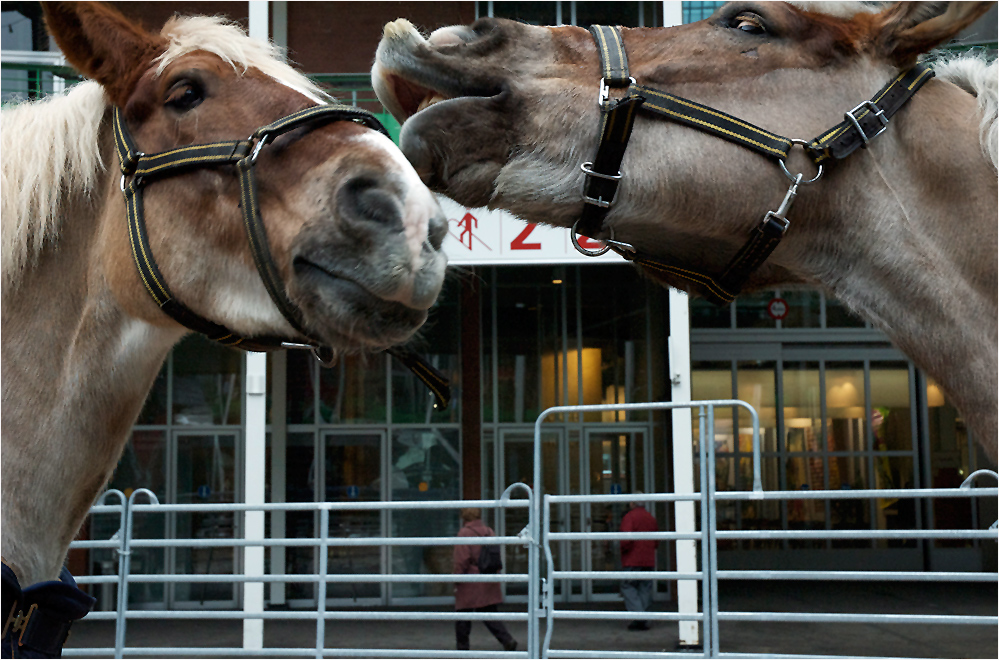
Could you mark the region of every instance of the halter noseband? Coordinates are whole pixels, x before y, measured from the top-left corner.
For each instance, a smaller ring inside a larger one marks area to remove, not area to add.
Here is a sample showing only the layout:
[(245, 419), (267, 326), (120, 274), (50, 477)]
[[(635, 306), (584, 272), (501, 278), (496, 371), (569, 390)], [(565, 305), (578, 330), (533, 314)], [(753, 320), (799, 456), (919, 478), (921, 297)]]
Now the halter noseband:
[[(885, 130), (889, 120), (934, 73), (928, 66), (920, 64), (900, 74), (873, 97), (845, 113), (844, 121), (810, 141), (789, 139), (717, 110), (636, 82), (629, 74), (627, 57), (618, 27), (593, 25), (589, 28), (598, 46), (602, 75), (598, 100), (602, 115), (601, 140), (593, 161), (583, 163), (583, 212), (570, 231), (574, 248), (588, 256), (598, 256), (611, 249), (627, 260), (665, 275), (673, 275), (693, 283), (708, 300), (720, 305), (728, 304), (737, 296), (747, 278), (760, 267), (777, 246), (790, 224), (786, 216), (800, 185), (814, 183), (822, 176), (824, 166), (849, 155)], [(575, 236), (596, 236), (604, 230), (604, 219), (614, 202), (623, 175), (620, 168), (638, 110), (645, 111), (746, 147), (776, 162), (792, 183), (777, 210), (768, 212), (719, 277), (714, 277), (642, 252), (632, 245), (615, 240), (612, 227), (604, 248), (594, 251), (582, 247)], [(794, 146), (801, 146), (819, 170), (813, 178), (805, 179), (803, 174), (791, 174), (786, 165), (786, 158)], [(625, 96), (615, 103), (610, 101), (610, 88), (626, 88)]]
[[(122, 171), (121, 188), (125, 199), (129, 238), (134, 261), (144, 286), (157, 305), (172, 318), (186, 327), (224, 345), (251, 351), (269, 351), (284, 348), (311, 349), (322, 364), (332, 367), (334, 356), (332, 349), (311, 338), (303, 327), (301, 311), (289, 298), (272, 256), (260, 213), (254, 176), (254, 166), (262, 149), (276, 137), (304, 126), (312, 128), (336, 121), (354, 121), (388, 136), (387, 131), (372, 113), (352, 106), (330, 104), (311, 107), (291, 114), (259, 128), (247, 139), (186, 146), (154, 154), (146, 154), (137, 150), (119, 108), (113, 108), (114, 137)], [(150, 182), (196, 169), (233, 165), (241, 187), (240, 206), (249, 244), (257, 270), (270, 297), (289, 324), (310, 342), (305, 344), (274, 337), (244, 337), (197, 314), (174, 297), (157, 266), (149, 245), (144, 219), (142, 189)], [(450, 397), (449, 380), (412, 350), (400, 346), (386, 350), (413, 371), (430, 389), (436, 400), (435, 407), (442, 410), (447, 407)]]

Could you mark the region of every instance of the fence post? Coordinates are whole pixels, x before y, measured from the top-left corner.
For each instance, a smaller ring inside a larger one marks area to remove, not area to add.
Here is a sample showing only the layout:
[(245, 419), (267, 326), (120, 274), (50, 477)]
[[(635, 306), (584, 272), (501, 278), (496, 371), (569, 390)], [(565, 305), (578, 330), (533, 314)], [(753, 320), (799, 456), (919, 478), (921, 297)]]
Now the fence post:
[(151, 491), (145, 488), (141, 488), (132, 492), (127, 501), (124, 537), (124, 548), (120, 551), (121, 555), (119, 566), (118, 608), (116, 620), (115, 658), (122, 659), (126, 632), (129, 589), (129, 580), (131, 557), (131, 549), (134, 514), (133, 507), (136, 497), (141, 494), (147, 496), (152, 504), (159, 504), (157, 496)]
[(323, 658), (325, 643), (326, 582), (326, 576), (328, 569), (328, 551), (329, 509), (328, 505), (324, 505), (320, 512), (320, 525), (321, 529), (319, 551), (318, 582), (316, 592), (317, 601), (316, 658)]

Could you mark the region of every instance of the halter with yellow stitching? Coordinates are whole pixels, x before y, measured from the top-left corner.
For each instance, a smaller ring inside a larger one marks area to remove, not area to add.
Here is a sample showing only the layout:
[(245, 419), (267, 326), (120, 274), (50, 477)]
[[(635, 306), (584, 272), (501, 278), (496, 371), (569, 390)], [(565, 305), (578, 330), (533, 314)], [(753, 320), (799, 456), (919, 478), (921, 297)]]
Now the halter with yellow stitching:
[[(252, 351), (268, 351), (283, 348), (311, 348), (322, 364), (332, 364), (334, 355), (331, 349), (312, 339), (303, 326), (300, 309), (289, 299), (271, 254), (257, 199), (254, 166), (263, 147), (276, 137), (304, 126), (313, 127), (336, 121), (354, 121), (388, 136), (384, 127), (371, 113), (352, 106), (331, 104), (311, 107), (291, 114), (258, 129), (247, 139), (186, 146), (154, 154), (145, 154), (136, 149), (121, 112), (116, 106), (113, 111), (114, 136), (122, 172), (121, 189), (124, 194), (130, 246), (141, 281), (151, 297), (164, 312), (186, 327), (224, 345)], [(142, 190), (149, 182), (200, 168), (233, 166), (240, 183), (242, 216), (254, 262), (267, 292), (288, 323), (311, 343), (292, 342), (276, 337), (244, 337), (195, 313), (176, 299), (167, 285), (152, 256), (144, 221)], [(431, 389), (438, 409), (446, 409), (450, 398), (448, 379), (408, 348), (394, 347), (387, 351), (399, 359)]]
[[(589, 28), (598, 46), (602, 74), (598, 100), (602, 113), (601, 140), (593, 161), (583, 163), (583, 212), (572, 228), (571, 239), (577, 250), (588, 256), (598, 256), (608, 250), (653, 271), (682, 278), (698, 286), (707, 299), (718, 304), (727, 304), (736, 297), (745, 281), (773, 252), (789, 226), (786, 214), (797, 193), (798, 186), (818, 181), (826, 163), (844, 158), (885, 130), (889, 120), (934, 73), (928, 66), (920, 64), (900, 74), (873, 97), (844, 114), (844, 121), (810, 141), (789, 139), (717, 110), (645, 85), (640, 85), (629, 75), (627, 57), (618, 27), (594, 25)], [(642, 110), (743, 146), (777, 162), (785, 174), (792, 182), (778, 210), (769, 211), (719, 277), (713, 277), (641, 252), (632, 245), (615, 240), (612, 228), (603, 248), (595, 251), (583, 248), (576, 235), (595, 236), (605, 232), (604, 219), (614, 203), (622, 177), (620, 167), (633, 127), (636, 110)], [(788, 172), (785, 161), (792, 148), (800, 145), (819, 170), (811, 180)], [(626, 88), (625, 96), (616, 102), (610, 102), (610, 88)]]

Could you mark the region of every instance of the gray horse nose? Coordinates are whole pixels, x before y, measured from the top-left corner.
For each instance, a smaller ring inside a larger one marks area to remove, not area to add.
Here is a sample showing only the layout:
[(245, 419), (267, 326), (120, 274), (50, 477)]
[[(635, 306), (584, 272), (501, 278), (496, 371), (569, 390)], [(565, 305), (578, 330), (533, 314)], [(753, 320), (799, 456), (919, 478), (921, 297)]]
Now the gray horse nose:
[(392, 187), (379, 180), (376, 176), (363, 175), (352, 178), (342, 185), (337, 195), (337, 204), (342, 215), (350, 224), (358, 225), (358, 229), (368, 228), (372, 225), (381, 226), (390, 231), (403, 231), (403, 207), (402, 200)]
[(448, 221), (446, 215), (438, 208), (437, 212), (432, 215), (429, 219), (428, 230), (428, 240), (434, 251), (440, 251), (443, 241), (447, 234), (448, 228)]

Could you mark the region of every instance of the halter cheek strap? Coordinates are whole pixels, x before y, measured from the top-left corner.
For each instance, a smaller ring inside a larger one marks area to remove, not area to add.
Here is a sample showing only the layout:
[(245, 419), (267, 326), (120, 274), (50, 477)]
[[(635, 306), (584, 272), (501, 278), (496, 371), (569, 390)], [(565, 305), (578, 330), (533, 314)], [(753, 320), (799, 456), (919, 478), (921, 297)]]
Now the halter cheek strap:
[[(821, 177), (824, 165), (848, 156), (885, 130), (889, 120), (933, 74), (932, 68), (920, 64), (900, 74), (871, 98), (844, 114), (844, 121), (810, 141), (787, 138), (715, 109), (652, 87), (640, 85), (629, 76), (627, 58), (619, 27), (594, 25), (590, 27), (600, 58), (602, 76), (598, 100), (601, 110), (600, 142), (593, 161), (582, 163), (584, 210), (572, 229), (571, 238), (576, 249), (589, 256), (597, 256), (611, 249), (626, 259), (657, 273), (685, 279), (699, 289), (704, 297), (717, 304), (727, 304), (737, 296), (748, 277), (763, 264), (782, 239), (790, 224), (786, 216), (800, 185), (813, 183)], [(604, 221), (614, 202), (624, 176), (620, 168), (639, 110), (701, 131), (747, 148), (777, 163), (792, 182), (778, 210), (767, 213), (720, 275), (712, 276), (643, 252), (633, 245), (614, 240), (613, 227), (603, 249), (594, 252), (580, 246), (575, 235), (596, 236), (605, 232)], [(818, 168), (818, 174), (812, 179), (789, 173), (785, 163), (793, 146), (801, 146)], [(616, 102), (609, 99), (612, 88), (625, 88), (625, 96)]]
[[(300, 310), (290, 299), (270, 250), (266, 232), (261, 216), (253, 168), (262, 149), (276, 137), (305, 126), (315, 127), (336, 121), (353, 121), (388, 135), (381, 123), (371, 113), (352, 106), (331, 104), (306, 108), (257, 129), (248, 139), (187, 146), (149, 155), (138, 151), (119, 108), (113, 110), (114, 135), (122, 173), (121, 188), (125, 198), (128, 230), (133, 259), (144, 287), (159, 307), (172, 318), (186, 327), (224, 345), (251, 351), (269, 351), (284, 348), (311, 348), (321, 363), (331, 366), (334, 357), (331, 349), (312, 339), (305, 329)], [(240, 206), (249, 246), (259, 275), (271, 299), (294, 330), (311, 343), (305, 344), (268, 336), (245, 337), (192, 311), (172, 294), (154, 260), (145, 226), (142, 192), (147, 183), (195, 169), (234, 166), (240, 185)], [(446, 409), (450, 398), (449, 380), (412, 350), (394, 346), (386, 351), (399, 359), (431, 389), (439, 409)]]

